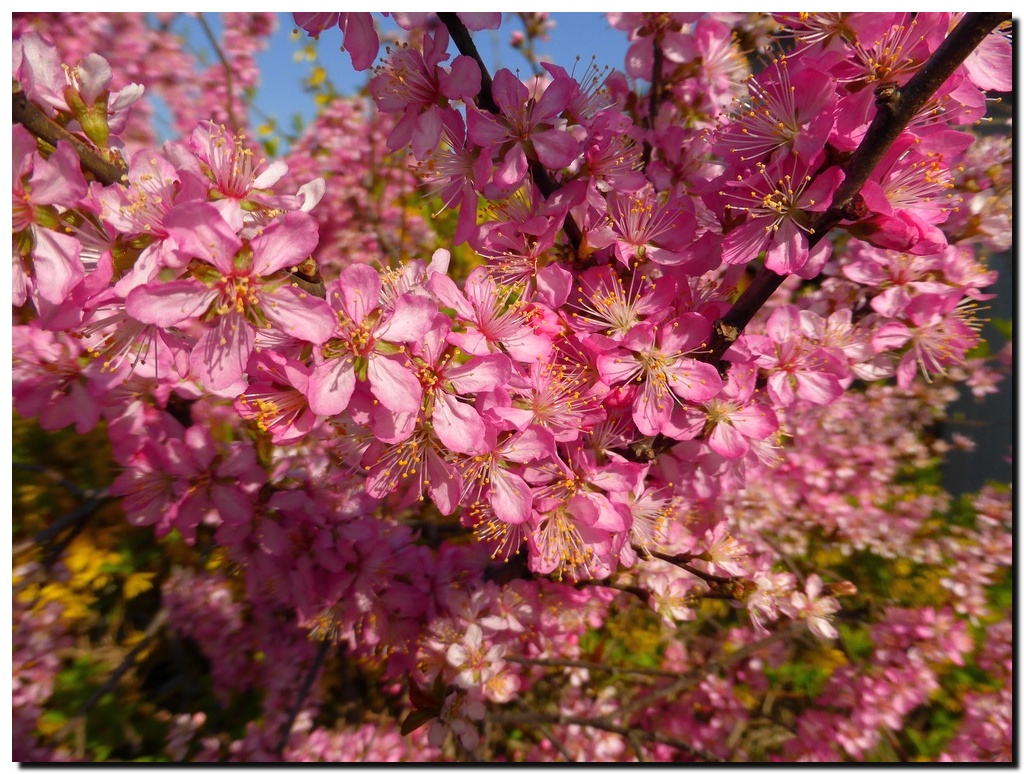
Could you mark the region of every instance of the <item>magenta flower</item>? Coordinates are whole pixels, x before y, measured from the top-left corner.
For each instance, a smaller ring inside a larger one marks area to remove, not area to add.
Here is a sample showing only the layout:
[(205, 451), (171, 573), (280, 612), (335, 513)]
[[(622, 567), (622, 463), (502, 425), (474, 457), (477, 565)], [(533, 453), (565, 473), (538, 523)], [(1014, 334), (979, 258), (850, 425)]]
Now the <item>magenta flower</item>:
[[(471, 396), (490, 391), (508, 382), (511, 371), (511, 363), (505, 355), (497, 354), (474, 357), (460, 366), (452, 362), (454, 353), (448, 347), (445, 341), (448, 325), (441, 326), (435, 325), (426, 334), (422, 346), (413, 345), (414, 362), (419, 366), (420, 381), (424, 386), (425, 405), (430, 413), (430, 421), (435, 433), (448, 449), (458, 453), (472, 455), (485, 452), (488, 447), (486, 437), (487, 425), (476, 408), (465, 399), (459, 400), (458, 395)], [(446, 323), (448, 317), (440, 316)]]
[(655, 41), (661, 47), (665, 58), (674, 63), (684, 63), (698, 54), (692, 34), (682, 32), (682, 27), (701, 17), (699, 13), (667, 13), (609, 12), (606, 17), (613, 28), (630, 32), (633, 42), (626, 54), (626, 71), (632, 78), (640, 78), (650, 81), (652, 77)]
[(822, 596), (824, 585), (819, 576), (813, 573), (807, 579), (804, 592), (794, 591), (788, 599), (781, 599), (779, 605), (784, 613), (792, 618), (806, 621), (809, 631), (823, 639), (835, 639), (840, 635), (831, 622), (833, 615), (840, 610), (840, 603), (832, 596)]
[(449, 515), (454, 512), (462, 496), (462, 488), (460, 478), (454, 466), (444, 458), (444, 450), (430, 428), (422, 424), (414, 428), (410, 437), (390, 445), (375, 440), (367, 447), (360, 462), (367, 474), (365, 486), (366, 493), (380, 501), (401, 487), (405, 491), (398, 504), (403, 507), (423, 499), (427, 493), (442, 514)]
[(749, 96), (741, 100), (727, 123), (719, 132), (714, 147), (722, 155), (728, 154), (741, 163), (758, 161), (777, 151), (814, 158), (824, 146), (832, 132), (837, 101), (835, 80), (827, 74), (806, 66), (792, 72), (787, 59), (783, 57), (757, 76), (749, 78), (747, 85)]
[(502, 69), (494, 77), (492, 92), (500, 113), (497, 117), (470, 107), (467, 111), (469, 140), (484, 148), (496, 148), (500, 159), (493, 181), (501, 188), (507, 190), (517, 187), (526, 177), (529, 159), (537, 160), (548, 169), (559, 170), (573, 162), (579, 153), (579, 141), (564, 129), (564, 122), (557, 117), (567, 107), (576, 87), (574, 80), (556, 77), (547, 87), (538, 100), (510, 70)]
[(972, 316), (972, 304), (961, 304), (957, 294), (936, 295), (926, 294), (914, 298), (904, 307), (905, 322), (887, 322), (875, 332), (872, 343), (876, 351), (901, 348), (909, 343), (909, 348), (901, 356), (896, 372), (898, 385), (902, 390), (910, 387), (918, 367), (927, 381), (932, 373), (946, 374), (946, 366), (964, 364), (966, 352), (978, 344), (980, 322)]
[(351, 57), (353, 67), (357, 70), (367, 70), (376, 58), (380, 43), (371, 14), (367, 12), (319, 12), (299, 13), (293, 12), (293, 18), (297, 26), (305, 30), (310, 37), (318, 38), (323, 31), (337, 25), (343, 32), (343, 50), (347, 50)]
[[(837, 351), (809, 342), (802, 333), (801, 313), (791, 305), (777, 307), (766, 324), (766, 336), (746, 335), (742, 338), (756, 365), (768, 371), (767, 391), (773, 403), (780, 406), (789, 406), (796, 400), (798, 392), (801, 398), (817, 405), (826, 405), (835, 401), (843, 394), (843, 381), (851, 378), (843, 356)], [(734, 347), (735, 357), (739, 357), (741, 350)]]
[(707, 401), (714, 397), (722, 388), (722, 381), (715, 367), (686, 356), (700, 350), (710, 338), (710, 324), (701, 314), (687, 313), (658, 325), (642, 322), (621, 340), (621, 347), (598, 357), (598, 370), (609, 385), (638, 382), (631, 415), (637, 427), (644, 435), (653, 436), (667, 429), (674, 405), (682, 400)]
[(449, 34), (442, 25), (432, 34), (424, 33), (422, 53), (405, 46), (393, 51), (376, 73), (369, 86), (372, 97), (382, 112), (403, 114), (388, 137), (387, 147), (393, 151), (410, 143), (416, 159), (424, 159), (437, 145), (444, 127), (455, 133), (461, 128), (461, 118), (448, 104), (449, 100), (471, 101), (480, 92), (481, 76), (479, 67), (472, 57), (461, 55), (453, 60), (450, 72), (441, 68), (440, 63), (448, 59)]
[(608, 208), (614, 232), (614, 256), (628, 268), (634, 259), (638, 262), (647, 259), (663, 265), (677, 265), (686, 261), (687, 257), (682, 253), (696, 234), (696, 218), (684, 209), (684, 200), (659, 201), (652, 187), (648, 185), (639, 192), (632, 194), (613, 193), (608, 199)]
[(227, 388), (241, 378), (253, 349), (256, 327), (274, 327), (294, 337), (314, 343), (324, 343), (334, 331), (335, 318), (328, 305), (291, 284), (288, 279), (274, 276), (281, 270), (298, 264), (317, 246), (317, 222), (305, 213), (289, 213), (248, 243), (240, 239), (211, 203), (188, 203), (165, 215), (164, 225), (182, 253), (204, 263), (192, 270), (192, 278), (144, 284), (132, 290), (124, 302), (130, 315), (141, 322), (170, 327), (198, 317), (214, 324), (203, 333), (191, 355), (193, 374), (213, 390)]
[(734, 363), (729, 371), (727, 379), (720, 394), (698, 407), (682, 407), (691, 429), (690, 437), (695, 437), (705, 431), (708, 447), (729, 460), (742, 457), (750, 450), (751, 442), (768, 438), (779, 429), (778, 418), (770, 406), (755, 397), (756, 370)]
[(492, 411), (498, 416), (513, 423), (521, 431), (532, 425), (550, 428), (556, 441), (572, 441), (605, 418), (606, 414), (601, 404), (605, 389), (600, 385), (589, 385), (582, 370), (559, 363), (542, 363), (538, 361), (530, 364), (528, 376), (515, 378), (508, 384), (511, 395), (511, 406), (495, 406)]
[(456, 130), (447, 124), (442, 127), (440, 143), (416, 169), (430, 192), (440, 197), (443, 203), (442, 211), (454, 206), (458, 211), (458, 220), (454, 237), (454, 244), (466, 242), (476, 233), (479, 198), (476, 188), (482, 187), (490, 176), (491, 164), (489, 155), (481, 153), (481, 149), (466, 143), (466, 129), (461, 115), (456, 113), (451, 122), (458, 126)]
[(254, 420), (259, 429), (270, 434), (275, 444), (282, 445), (297, 442), (309, 433), (316, 421), (316, 416), (309, 408), (305, 395), (310, 371), (309, 367), (299, 362), (290, 361), (272, 350), (255, 353), (250, 359), (248, 367), (249, 385), (235, 400), (236, 411), (245, 419)]
[(728, 182), (730, 202), (725, 205), (727, 212), (746, 215), (746, 221), (728, 231), (722, 243), (722, 259), (729, 264), (743, 264), (754, 260), (762, 251), (766, 252), (765, 267), (779, 274), (795, 274), (806, 279), (818, 275), (831, 253), (831, 240), (823, 239), (810, 251), (808, 237), (811, 233), (808, 213), (826, 210), (844, 175), (838, 167), (830, 167), (815, 176), (806, 172), (812, 165), (791, 155), (769, 167), (760, 162), (747, 177)]
[(457, 320), (466, 328), (462, 331), (454, 331), (448, 334), (448, 341), (471, 354), (480, 355), (505, 352), (517, 362), (529, 362), (546, 357), (552, 347), (550, 339), (535, 333), (521, 305), (507, 302), (508, 290), (497, 286), (485, 267), (478, 267), (471, 272), (465, 283), (464, 293), (446, 274), (438, 272), (430, 275), (428, 285), (440, 304), (455, 311)]
[(631, 276), (628, 290), (621, 278), (611, 266), (588, 268), (580, 279), (579, 291), (568, 323), (574, 330), (586, 333), (598, 333), (619, 342), (640, 322), (658, 323), (670, 313), (672, 301), (676, 294), (676, 282), (670, 277), (662, 276), (652, 281), (650, 277), (634, 272)]
[(399, 413), (418, 412), (422, 396), (422, 388), (400, 345), (418, 339), (431, 324), (437, 311), (435, 303), (429, 299), (409, 293), (398, 296), (389, 314), (380, 307), (382, 283), (378, 272), (364, 264), (345, 267), (337, 281), (330, 286), (328, 296), (337, 313), (338, 328), (333, 338), (326, 337), (316, 355), (317, 364), (309, 381), (308, 392), (309, 403), (314, 412), (323, 416), (339, 415), (347, 407), (357, 380), (369, 382), (371, 392), (386, 408)]
[(464, 499), (470, 504), (482, 501), (489, 503), (497, 520), (511, 524), (520, 524), (528, 519), (532, 510), (533, 495), (529, 486), (520, 475), (508, 467), (509, 463), (528, 463), (555, 456), (554, 440), (549, 430), (536, 426), (531, 426), (524, 431), (510, 436), (495, 444), (489, 451), (463, 461), (459, 466), (463, 482)]
[[(13, 268), (13, 304), (20, 307), (27, 299), (30, 285), (38, 296), (53, 304), (61, 304), (84, 276), (84, 269), (79, 256), (81, 248), (78, 240), (64, 233), (57, 208), (74, 208), (86, 194), (86, 186), (77, 155), (69, 143), (58, 143), (58, 149), (46, 160), (36, 153), (36, 140), (19, 124), (12, 129), (12, 148), (17, 165), (12, 168), (12, 231), (14, 235)], [(23, 260), (31, 255), (31, 271)]]

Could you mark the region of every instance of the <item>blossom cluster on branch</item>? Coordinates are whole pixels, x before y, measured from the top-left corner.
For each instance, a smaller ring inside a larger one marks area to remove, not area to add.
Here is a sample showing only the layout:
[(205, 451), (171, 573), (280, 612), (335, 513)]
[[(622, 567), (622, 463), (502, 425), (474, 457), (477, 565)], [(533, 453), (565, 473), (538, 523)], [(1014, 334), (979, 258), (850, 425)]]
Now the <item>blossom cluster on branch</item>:
[[(581, 642), (633, 599), (674, 631), (720, 600), (745, 615), (730, 635), (732, 649), (777, 635), (773, 667), (804, 629), (826, 643), (839, 638), (840, 597), (856, 595), (855, 583), (791, 563), (822, 533), (845, 550), (909, 556), (950, 579), (949, 604), (877, 613), (871, 668), (849, 663), (832, 672), (818, 708), (803, 711), (778, 755), (790, 759), (862, 758), (938, 687), (937, 668), (974, 650), (964, 620), (990, 616), (984, 588), (1010, 561), (1008, 506), (993, 492), (993, 519), (933, 538), (927, 525), (949, 500), (895, 484), (902, 471), (929, 466), (940, 445), (920, 432), (946, 412), (949, 381), (965, 381), (982, 395), (1002, 379), (998, 362), (968, 355), (980, 344), (978, 309), (996, 278), (984, 255), (1009, 243), (1009, 137), (974, 138), (992, 92), (1010, 91), (1010, 44), (996, 19), (950, 14), (608, 14), (631, 41), (624, 72), (574, 74), (550, 62), (525, 81), (508, 68), (489, 74), (470, 32), (499, 27), (501, 14), (391, 14), (406, 36), (383, 50), (370, 13), (295, 13), (295, 24), (326, 42), (337, 25), (355, 68), (370, 71), (366, 99), (331, 103), (285, 159), (267, 160), (249, 133), (244, 94), (258, 79), (253, 57), (273, 23), (260, 13), (227, 16), (221, 62), (199, 80), (204, 121), (168, 73), (89, 53), (61, 20), (27, 15), (15, 23), (14, 81), (40, 121), (64, 131), (49, 138), (14, 124), (14, 409), (49, 430), (106, 428), (120, 473), (110, 486), (130, 524), (195, 545), (210, 541), (244, 572), (245, 615), (223, 578), (176, 573), (162, 586), (169, 627), (204, 651), (218, 700), (259, 686), (264, 714), (239, 741), (203, 735), (204, 714), (175, 715), (168, 750), (200, 760), (321, 760), (339, 756), (416, 756), (412, 743), (471, 753), (530, 696), (551, 690), (532, 661), (581, 659)], [(707, 641), (666, 650), (663, 670), (696, 677), (675, 692), (594, 690), (586, 668), (569, 668), (556, 723), (590, 733), (546, 738), (537, 751), (612, 759), (733, 756), (716, 723), (750, 715), (738, 686), (764, 680), (764, 661), (714, 662), (728, 651)], [(408, 696), (404, 732), (313, 728), (324, 692), (309, 686), (294, 707), (296, 685), (322, 667), (317, 641), (377, 664), (386, 693)], [(722, 354), (711, 343), (746, 288), (773, 273), (786, 281)], [(144, 88), (169, 86), (179, 139), (156, 145), (145, 128), (132, 130)], [(921, 108), (902, 116), (899, 95), (933, 60), (960, 56)], [(860, 147), (889, 118), (904, 123), (867, 169)], [(119, 36), (151, 51), (168, 41), (128, 15)], [(427, 195), (433, 218), (411, 210), (417, 188)], [(85, 158), (112, 164), (117, 176), (102, 180)], [(972, 541), (984, 533), (990, 550), (981, 568)]]

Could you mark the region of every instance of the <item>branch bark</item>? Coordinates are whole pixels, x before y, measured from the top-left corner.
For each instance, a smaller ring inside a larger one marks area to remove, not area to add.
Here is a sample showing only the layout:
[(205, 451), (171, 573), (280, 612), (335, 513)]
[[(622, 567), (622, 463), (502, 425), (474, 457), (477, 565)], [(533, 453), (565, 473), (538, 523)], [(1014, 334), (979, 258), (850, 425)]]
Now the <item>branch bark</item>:
[(330, 638), (325, 638), (321, 643), (316, 653), (313, 663), (310, 668), (296, 700), (289, 714), (289, 718), (283, 728), (282, 733), (275, 751), (278, 757), (281, 758), (287, 745), (295, 721), (312, 688), (314, 682), (326, 657), (328, 651), (333, 643)]
[(12, 96), (12, 120), (22, 125), (36, 137), (45, 141), (54, 147), (61, 141), (69, 142), (74, 148), (80, 159), (83, 166), (105, 185), (127, 184), (127, 169), (118, 167), (105, 159), (91, 146), (48, 117), (37, 107), (31, 103), (21, 89), (20, 84), (16, 84)]
[[(876, 89), (876, 103), (879, 108), (860, 145), (843, 167), (845, 178), (835, 194), (829, 209), (814, 216), (810, 222), (809, 248), (814, 248), (835, 226), (848, 217), (861, 188), (889, 149), (921, 108), (992, 30), (1011, 17), (1009, 13), (968, 13), (919, 70), (902, 88), (886, 83)], [(698, 359), (717, 366), (754, 316), (788, 277), (776, 274), (762, 265), (753, 279), (723, 318), (715, 322), (709, 347)], [(649, 461), (676, 445), (675, 440), (660, 435), (653, 438), (645, 438), (631, 445), (633, 459)]]
[[(845, 179), (834, 195), (831, 207), (810, 220), (809, 249), (826, 237), (829, 231), (848, 217), (848, 210), (861, 188), (894, 142), (925, 103), (954, 72), (991, 31), (1011, 16), (1007, 13), (968, 13), (906, 85), (901, 88), (890, 84), (882, 84), (876, 91), (877, 112), (864, 138), (844, 167)], [(762, 266), (757, 275), (726, 315), (716, 323), (709, 351), (700, 359), (716, 365), (755, 314), (786, 279)]]
[[(438, 12), (439, 19), (443, 22), (461, 54), (468, 56), (477, 61), (481, 74), (481, 90), (475, 101), (479, 108), (496, 115), (501, 113), (493, 98), (491, 77), (473, 41), (470, 33), (456, 13), (450, 12)], [(530, 177), (546, 199), (559, 189), (560, 185), (553, 180), (546, 170), (539, 162), (531, 160), (529, 164)], [(562, 227), (574, 250), (578, 256), (582, 243), (582, 233), (571, 215), (567, 214)]]

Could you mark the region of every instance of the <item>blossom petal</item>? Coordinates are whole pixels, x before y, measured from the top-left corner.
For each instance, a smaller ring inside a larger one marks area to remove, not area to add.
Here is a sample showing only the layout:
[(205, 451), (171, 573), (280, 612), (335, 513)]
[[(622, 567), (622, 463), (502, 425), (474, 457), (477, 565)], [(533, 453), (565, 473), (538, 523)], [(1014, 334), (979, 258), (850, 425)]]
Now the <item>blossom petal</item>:
[(332, 416), (340, 414), (347, 408), (355, 387), (356, 380), (352, 358), (349, 355), (324, 361), (315, 367), (309, 379), (306, 396), (311, 410), (320, 416)]
[(318, 344), (322, 344), (332, 337), (336, 327), (337, 318), (326, 301), (315, 297), (298, 288), (287, 286), (278, 289), (273, 293), (259, 293), (260, 307), (268, 320), (278, 329), (297, 339)]
[(386, 356), (377, 355), (370, 357), (367, 372), (372, 393), (382, 404), (393, 411), (405, 413), (418, 411), (422, 397), (422, 388), (418, 379), (414, 374), (398, 362)]
[(208, 288), (194, 280), (177, 280), (171, 282), (141, 285), (133, 289), (126, 298), (125, 305), (128, 314), (140, 322), (157, 325), (163, 327), (169, 327), (198, 316), (204, 312), (214, 303), (218, 296), (218, 290)]
[(317, 246), (319, 240), (317, 220), (307, 213), (299, 212), (290, 212), (283, 219), (276, 222), (261, 235), (252, 240), (251, 245), (253, 252), (253, 271), (257, 274), (265, 276), (285, 268), (297, 265), (307, 258)]
[(436, 394), (431, 418), (434, 430), (438, 437), (447, 448), (458, 453), (470, 455), (482, 454), (487, 451), (486, 434), (486, 426), (479, 414), (473, 407), (458, 400), (452, 395), (445, 393)]
[(197, 343), (191, 357), (192, 372), (198, 379), (210, 388), (216, 390), (227, 388), (240, 379), (243, 375), (254, 346), (255, 332), (252, 326), (236, 313), (231, 313), (219, 317), (216, 325), (205, 332)]
[(497, 518), (507, 523), (516, 524), (522, 523), (529, 517), (533, 499), (531, 490), (522, 478), (503, 469), (495, 467), (491, 471), (489, 501)]

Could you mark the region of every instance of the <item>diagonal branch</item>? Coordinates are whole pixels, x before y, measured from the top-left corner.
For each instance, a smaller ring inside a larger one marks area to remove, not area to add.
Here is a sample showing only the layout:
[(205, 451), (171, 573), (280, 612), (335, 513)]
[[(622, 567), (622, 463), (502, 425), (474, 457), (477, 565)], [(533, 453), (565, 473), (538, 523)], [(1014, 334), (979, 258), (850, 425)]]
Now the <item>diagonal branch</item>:
[[(832, 204), (828, 210), (813, 217), (810, 224), (809, 248), (813, 248), (838, 224), (849, 217), (859, 191), (891, 146), (922, 107), (993, 29), (1011, 17), (1009, 13), (967, 13), (913, 77), (902, 87), (883, 83), (876, 91), (877, 112), (860, 145), (843, 167), (844, 179), (834, 196)], [(715, 322), (709, 347), (699, 359), (718, 366), (729, 348), (739, 337), (748, 323), (788, 277), (776, 274), (762, 265), (753, 279), (723, 318)], [(633, 459), (649, 461), (675, 446), (675, 440), (660, 435), (652, 438), (644, 438), (631, 445)]]
[[(858, 148), (844, 166), (845, 179), (835, 194), (830, 208), (812, 219), (810, 226), (809, 249), (826, 237), (828, 232), (846, 218), (855, 198), (878, 164), (915, 115), (994, 28), (1011, 17), (1009, 13), (968, 13), (905, 86), (899, 88), (893, 84), (882, 84), (876, 91), (877, 113)], [(716, 325), (709, 350), (701, 359), (716, 365), (748, 323), (786, 278), (761, 266), (758, 274), (729, 311)]]
[(237, 132), (241, 129), (235, 116), (234, 105), (233, 70), (221, 48), (209, 24), (202, 13), (197, 13), (196, 17), (208, 41), (212, 47), (223, 68), (225, 89), (227, 93), (227, 104), (226, 108), (228, 119), (232, 131)]
[(288, 719), (283, 728), (282, 733), (275, 751), (279, 759), (282, 756), (287, 745), (295, 721), (312, 688), (314, 682), (333, 642), (332, 638), (325, 638), (320, 645), (295, 702), (289, 714)]
[(93, 692), (71, 718), (69, 718), (57, 733), (56, 739), (60, 740), (66, 737), (76, 727), (76, 721), (89, 713), (102, 697), (115, 688), (122, 677), (131, 669), (139, 655), (164, 626), (169, 616), (168, 610), (164, 608), (156, 613), (138, 643), (128, 652), (119, 666), (114, 670), (103, 684)]
[(105, 159), (91, 146), (44, 114), (40, 109), (30, 102), (19, 84), (15, 83), (12, 95), (12, 118), (14, 122), (22, 124), (31, 134), (55, 147), (62, 141), (70, 142), (78, 155), (84, 168), (90, 172), (104, 185), (112, 185), (118, 183), (127, 183), (126, 168), (120, 168)]
[(617, 724), (604, 717), (585, 717), (564, 715), (560, 713), (526, 712), (504, 712), (492, 713), (491, 719), (502, 724), (555, 725), (573, 725), (592, 728), (619, 735), (631, 743), (639, 759), (644, 755), (637, 740), (648, 740), (676, 748), (687, 752), (706, 761), (718, 761), (716, 757), (681, 740), (641, 728), (631, 728)]
[(681, 676), (663, 687), (656, 689), (634, 701), (604, 716), (608, 720), (619, 718), (628, 718), (637, 712), (664, 700), (669, 700), (683, 692), (697, 686), (710, 671), (726, 668), (749, 657), (761, 649), (790, 639), (796, 634), (805, 630), (799, 626), (794, 626), (759, 641), (743, 646), (727, 656), (707, 663)]
[[(500, 111), (493, 98), (492, 89), (492, 80), (468, 30), (455, 12), (438, 12), (438, 16), (447, 28), (451, 38), (455, 43), (461, 54), (471, 57), (477, 64), (481, 73), (481, 90), (476, 99), (477, 107), (497, 115)], [(545, 197), (549, 197), (559, 189), (560, 185), (552, 179), (548, 172), (539, 162), (529, 161), (529, 172), (536, 186)], [(578, 256), (583, 240), (583, 235), (571, 214), (567, 214), (564, 221), (563, 228), (574, 250)]]

